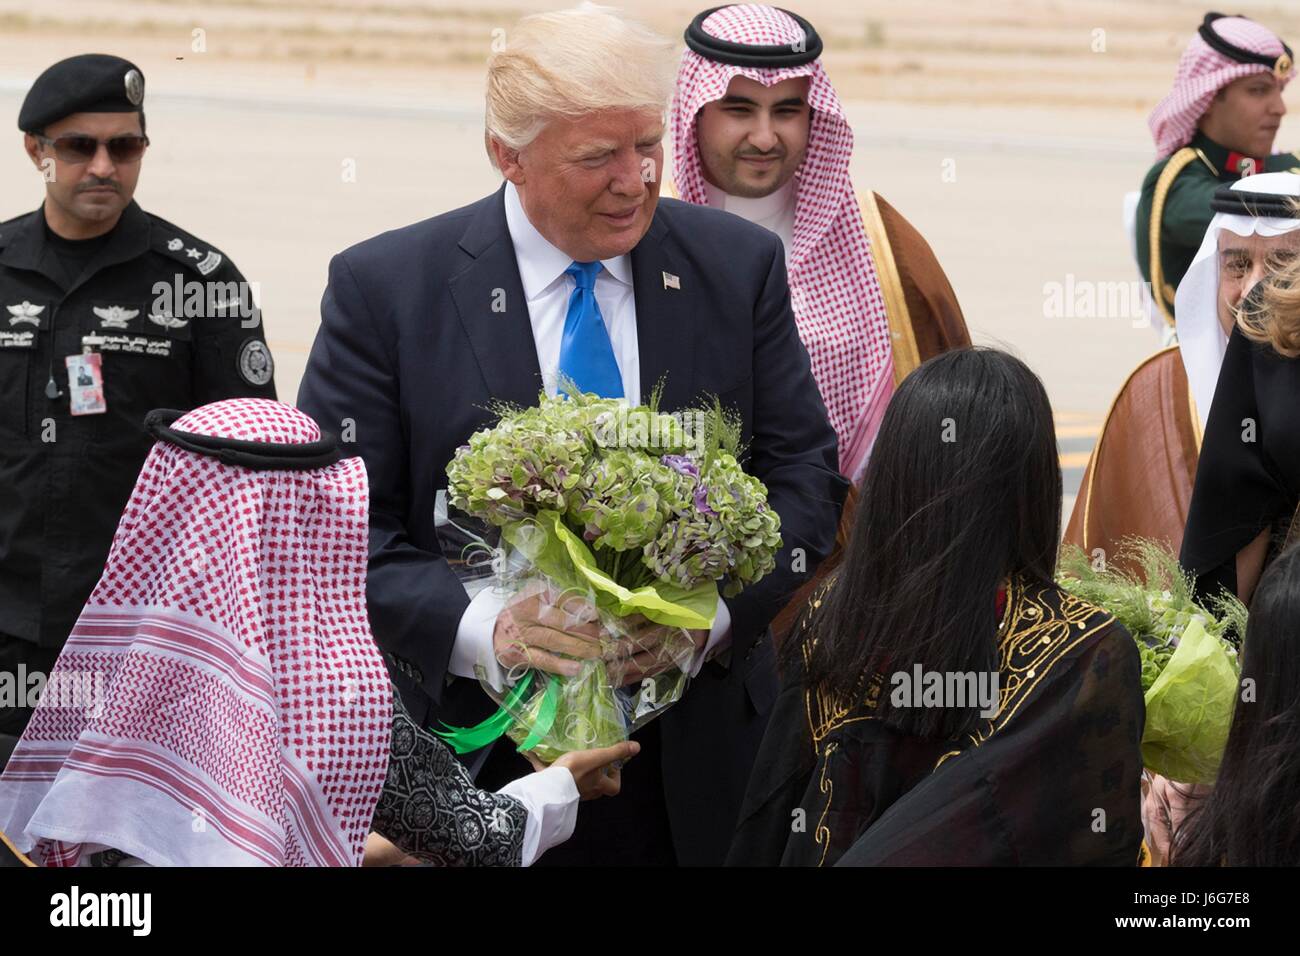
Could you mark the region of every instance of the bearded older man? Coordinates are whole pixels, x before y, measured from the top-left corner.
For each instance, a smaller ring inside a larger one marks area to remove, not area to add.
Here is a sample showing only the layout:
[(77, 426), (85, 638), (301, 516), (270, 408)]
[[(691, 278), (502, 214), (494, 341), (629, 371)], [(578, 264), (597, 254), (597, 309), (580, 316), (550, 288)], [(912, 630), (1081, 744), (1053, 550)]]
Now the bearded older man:
[[(661, 409), (672, 412), (713, 394), (741, 416), (750, 472), (766, 483), (785, 541), (774, 573), (734, 598), (723, 600), (712, 632), (697, 632), (693, 682), (682, 701), (635, 735), (642, 753), (622, 771), (622, 795), (582, 806), (573, 840), (547, 857), (547, 864), (720, 864), (777, 687), (768, 623), (831, 548), (847, 484), (837, 471), (837, 446), (792, 314), (781, 240), (772, 232), (719, 211), (659, 198), (666, 110), (674, 86), (672, 45), (607, 8), (586, 7), (524, 18), (489, 62), (485, 139), (490, 159), (506, 180), (495, 193), (463, 208), (363, 242), (334, 258), (299, 404), (326, 426), (354, 435), (371, 482), (368, 605), (375, 638), (398, 662), (398, 682), (415, 718), (465, 726), (494, 709), (476, 679), (476, 666), (496, 684), (513, 645), (536, 668), (563, 673), (573, 662), (560, 655), (573, 638), (536, 606), (505, 609), (491, 588), (470, 599), (440, 550), (435, 533), (435, 498), (455, 449), (489, 421), (493, 401), (534, 404), (542, 387), (553, 393), (561, 374), (585, 390), (638, 403), (662, 379)], [(497, 744), (471, 757), (480, 787), (516, 777), (529, 767), (509, 745)]]
[[(1133, 555), (1124, 555), (1123, 540), (1134, 537), (1164, 541), (1176, 552), (1183, 546), (1201, 446), (1230, 336), (1248, 292), (1261, 280), (1300, 255), (1300, 176), (1289, 171), (1256, 174), (1218, 187), (1208, 207), (1213, 218), (1176, 294), (1178, 343), (1148, 356), (1130, 374), (1113, 401), (1090, 460), (1064, 536), (1065, 541), (1136, 571)], [(1210, 568), (1229, 555), (1198, 556), (1191, 567)], [(1222, 517), (1217, 505), (1205, 516)], [(1251, 586), (1262, 568), (1256, 565)]]

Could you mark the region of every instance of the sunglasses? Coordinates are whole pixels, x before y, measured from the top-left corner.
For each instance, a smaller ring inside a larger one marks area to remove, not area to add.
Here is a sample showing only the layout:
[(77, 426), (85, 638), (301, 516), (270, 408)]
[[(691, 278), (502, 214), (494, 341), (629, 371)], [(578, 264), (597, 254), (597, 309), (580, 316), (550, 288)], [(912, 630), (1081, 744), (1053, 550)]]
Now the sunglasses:
[(101, 143), (106, 146), (110, 159), (115, 163), (125, 164), (138, 161), (149, 144), (147, 136), (134, 134), (113, 137), (107, 140), (99, 140), (88, 135), (70, 134), (52, 139), (42, 135), (37, 135), (37, 139), (44, 144), (52, 147), (59, 160), (71, 164), (84, 164), (93, 160)]

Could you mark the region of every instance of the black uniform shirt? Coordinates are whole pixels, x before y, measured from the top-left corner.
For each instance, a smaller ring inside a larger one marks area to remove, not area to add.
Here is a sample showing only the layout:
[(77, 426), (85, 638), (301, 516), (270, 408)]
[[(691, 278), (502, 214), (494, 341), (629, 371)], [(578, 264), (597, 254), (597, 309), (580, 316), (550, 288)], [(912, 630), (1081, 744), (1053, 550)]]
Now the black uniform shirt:
[[(102, 248), (112, 240), (114, 230), (94, 238), (82, 240), (70, 240), (59, 236), (51, 230), (46, 222), (44, 228), (45, 238), (51, 253), (51, 260), (61, 278), (60, 285), (64, 288), (70, 288), (80, 278), (81, 274)], [(45, 223), (43, 209), (37, 213)]]
[[(131, 203), (98, 247), (52, 242), (41, 209), (0, 225), (0, 633), (51, 647), (61, 646), (100, 575), (123, 508), (152, 441), (141, 426), (146, 412), (161, 407), (184, 409), (239, 395), (274, 398), (273, 365), (244, 277), (220, 251)], [(105, 412), (71, 416), (69, 372), (64, 358), (93, 350), (101, 353)]]

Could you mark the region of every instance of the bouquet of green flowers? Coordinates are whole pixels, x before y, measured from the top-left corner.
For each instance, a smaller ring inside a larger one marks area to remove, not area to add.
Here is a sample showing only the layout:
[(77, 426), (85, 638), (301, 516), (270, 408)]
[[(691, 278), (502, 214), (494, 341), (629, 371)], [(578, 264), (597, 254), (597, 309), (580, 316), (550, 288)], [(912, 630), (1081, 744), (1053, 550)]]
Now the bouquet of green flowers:
[[(479, 748), (503, 733), (546, 763), (568, 751), (616, 744), (682, 697), (696, 646), (689, 631), (712, 628), (720, 589), (728, 597), (772, 571), (781, 544), (779, 515), (768, 506), (765, 486), (740, 468), (740, 423), (719, 405), (670, 414), (659, 412), (659, 388), (642, 407), (569, 389), (570, 396), (540, 396), (537, 407), (496, 406), (497, 424), (473, 434), (448, 465), (448, 497), (453, 507), (500, 530), (501, 550), (494, 561), (495, 586), (510, 603), (537, 600), (562, 630), (569, 624), (598, 622), (600, 654), (575, 655), (577, 676), (556, 676), (517, 662), (509, 673), (514, 686), (501, 693), (479, 674), (485, 688), (501, 707), (489, 720), (473, 728), (452, 728), (442, 736), (460, 753)], [(643, 679), (626, 687), (625, 662), (634, 659)]]
[(1135, 640), (1140, 651), (1146, 716), (1142, 746), (1144, 762), (1150, 770), (1183, 783), (1213, 784), (1226, 742), (1239, 687), (1238, 652), (1231, 635), (1245, 634), (1246, 608), (1234, 596), (1225, 594), (1213, 601), (1213, 614), (1194, 600), (1192, 581), (1165, 547), (1144, 539), (1127, 539), (1122, 553), (1140, 569), (1140, 574), (1128, 574), (1116, 568), (1095, 565), (1077, 546), (1063, 548), (1058, 571), (1058, 584), (1068, 592), (1113, 614)]

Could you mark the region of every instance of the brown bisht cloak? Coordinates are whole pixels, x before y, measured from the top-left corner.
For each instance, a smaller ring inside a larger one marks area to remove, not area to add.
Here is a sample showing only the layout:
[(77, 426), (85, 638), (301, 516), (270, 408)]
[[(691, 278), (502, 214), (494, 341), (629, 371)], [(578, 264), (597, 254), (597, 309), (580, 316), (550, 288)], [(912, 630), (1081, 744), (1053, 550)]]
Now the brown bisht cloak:
[(860, 204), (861, 210), (889, 321), (893, 354), (895, 384), (899, 383), (920, 363), (943, 352), (970, 344), (970, 336), (957, 298), (945, 273), (925, 238), (893, 207), (876, 193), (870, 192)]
[(1192, 496), (1201, 440), (1199, 422), (1178, 346), (1171, 346), (1145, 359), (1130, 375), (1117, 394), (1104, 421), (1064, 535), (1064, 543), (1077, 545), (1091, 556), (1100, 548), (1107, 563), (1125, 565), (1118, 557), (1124, 537), (1141, 537), (1165, 543), (1175, 555), (1180, 550)]

